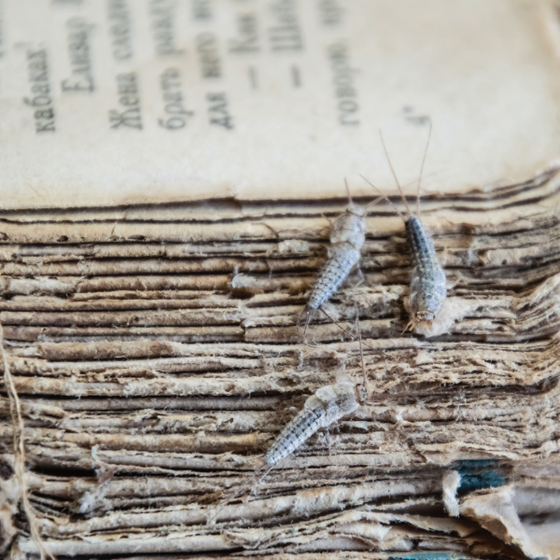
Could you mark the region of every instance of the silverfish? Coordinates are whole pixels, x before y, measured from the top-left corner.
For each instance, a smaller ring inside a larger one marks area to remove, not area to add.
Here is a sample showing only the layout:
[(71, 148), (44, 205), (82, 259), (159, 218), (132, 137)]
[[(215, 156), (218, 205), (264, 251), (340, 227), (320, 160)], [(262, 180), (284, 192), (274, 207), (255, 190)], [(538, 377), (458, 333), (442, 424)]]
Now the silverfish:
[[(405, 330), (414, 329), (420, 324), (426, 324), (431, 328), (432, 322), (441, 308), (446, 298), (447, 290), (445, 273), (440, 264), (437, 256), (432, 238), (426, 229), (420, 217), (420, 184), (432, 129), (431, 124), (418, 182), (417, 201), (417, 213), (413, 216), (393, 167), (381, 132), (381, 140), (387, 160), (407, 211), (408, 215), (406, 219), (387, 196), (383, 196), (395, 209), (404, 222), (408, 244), (413, 264), (411, 279), (409, 300), (411, 313), (410, 320)], [(368, 183), (379, 192), (378, 188), (362, 176)]]
[[(225, 506), (248, 489), (253, 487), (257, 480), (261, 481), (271, 469), (301, 446), (314, 434), (321, 428), (325, 428), (356, 410), (365, 401), (366, 395), (365, 388), (360, 384), (355, 386), (354, 383), (345, 381), (319, 388), (315, 393), (307, 399), (302, 410), (289, 422), (275, 440), (261, 461), (260, 465), (246, 483), (237, 488), (233, 495), (225, 498), (221, 505), (208, 519), (208, 523), (213, 523)], [(264, 468), (265, 472), (259, 477)]]
[(328, 257), (313, 287), (307, 304), (302, 313), (307, 313), (304, 336), (308, 328), (312, 313), (322, 306), (338, 289), (359, 261), (367, 230), (365, 219), (368, 207), (379, 201), (382, 196), (362, 208), (353, 203), (347, 182), (345, 181), (346, 188), (348, 195), (348, 206), (344, 213), (337, 217), (331, 225), (330, 244), (328, 248)]
[[(357, 399), (355, 385), (350, 382), (342, 382), (319, 388), (316, 393), (307, 399), (302, 410), (289, 422), (278, 436), (266, 454), (264, 460), (268, 465), (273, 466), (292, 453), (304, 443), (316, 432), (321, 428), (326, 428), (343, 417), (353, 412), (360, 406), (359, 402), (363, 399), (361, 393)], [(359, 384), (358, 391), (362, 390)]]

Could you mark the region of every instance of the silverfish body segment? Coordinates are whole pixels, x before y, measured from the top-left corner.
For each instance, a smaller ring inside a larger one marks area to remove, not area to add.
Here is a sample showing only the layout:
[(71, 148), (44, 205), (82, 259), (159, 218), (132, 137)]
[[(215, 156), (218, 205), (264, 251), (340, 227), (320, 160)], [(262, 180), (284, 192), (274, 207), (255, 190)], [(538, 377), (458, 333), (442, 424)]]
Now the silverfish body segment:
[(364, 209), (350, 203), (346, 211), (335, 220), (330, 237), (331, 244), (328, 249), (328, 260), (321, 271), (312, 291), (308, 304), (309, 308), (316, 310), (334, 294), (360, 259), (360, 252), (365, 240), (366, 229)]
[(437, 257), (433, 242), (419, 217), (411, 216), (404, 222), (414, 267), (411, 282), (410, 303), (413, 327), (420, 322), (431, 322), (442, 306), (446, 297), (446, 277)]
[(329, 425), (356, 410), (359, 406), (356, 397), (353, 383), (344, 382), (323, 387), (317, 390), (315, 394), (306, 400), (303, 410), (292, 419), (278, 436), (266, 455), (265, 460), (267, 464), (274, 465), (292, 453), (306, 441), (318, 430)]

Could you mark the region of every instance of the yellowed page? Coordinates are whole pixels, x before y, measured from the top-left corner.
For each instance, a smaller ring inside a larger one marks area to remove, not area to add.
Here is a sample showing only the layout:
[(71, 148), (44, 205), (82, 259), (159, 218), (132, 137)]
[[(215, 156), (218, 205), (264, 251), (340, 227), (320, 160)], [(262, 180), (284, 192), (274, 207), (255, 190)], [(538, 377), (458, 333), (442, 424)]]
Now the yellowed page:
[(555, 23), (546, 5), (528, 0), (427, 0), (334, 0), (319, 2), (288, 0), (176, 0), (55, 2), (48, 0), (5, 0), (2, 5), (0, 77), (1, 144), (0, 205), (2, 209), (99, 207), (234, 197), (240, 200), (314, 199), (344, 195), (343, 176), (349, 178), (354, 194), (374, 194), (358, 175), (364, 174), (387, 192), (395, 192), (377, 130), (383, 130), (398, 176), (407, 184), (417, 179), (430, 121), (434, 124), (423, 184), (428, 191), (457, 192), (523, 181), (552, 166), (560, 151), (558, 104), (560, 73), (554, 47)]

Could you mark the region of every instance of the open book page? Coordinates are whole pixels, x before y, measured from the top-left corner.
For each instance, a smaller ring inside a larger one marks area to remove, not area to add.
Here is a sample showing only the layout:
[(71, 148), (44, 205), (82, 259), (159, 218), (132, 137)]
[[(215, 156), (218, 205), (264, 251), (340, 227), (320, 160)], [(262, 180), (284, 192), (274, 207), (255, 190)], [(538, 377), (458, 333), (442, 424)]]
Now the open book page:
[(2, 42), (0, 108), (3, 116), (0, 187), (2, 209), (110, 207), (229, 198), (248, 200), (320, 199), (344, 196), (343, 178), (347, 176), (356, 195), (371, 196), (373, 192), (358, 175), (363, 174), (387, 193), (395, 190), (377, 132), (382, 129), (402, 184), (417, 180), (431, 120), (433, 131), (423, 187), (432, 192), (459, 192), (523, 182), (553, 166), (560, 151), (559, 89), (560, 75), (555, 47), (556, 23), (549, 4), (523, 0), (447, 2), (333, 0), (324, 2), (193, 0), (79, 2), (39, 0), (5, 0), (2, 4)]

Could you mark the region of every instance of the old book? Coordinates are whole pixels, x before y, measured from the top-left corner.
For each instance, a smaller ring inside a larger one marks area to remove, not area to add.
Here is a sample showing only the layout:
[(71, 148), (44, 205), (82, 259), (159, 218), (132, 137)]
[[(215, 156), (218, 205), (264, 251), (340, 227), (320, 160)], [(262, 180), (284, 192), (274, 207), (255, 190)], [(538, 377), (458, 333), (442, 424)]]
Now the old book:
[[(416, 559), (560, 557), (560, 450), (558, 205), (560, 201), (559, 28), (557, 5), (551, 1), (275, 0), (5, 1), (0, 4), (0, 105), (3, 109), (0, 214), (0, 308), (5, 384), (0, 405), (0, 551), (13, 559), (38, 557), (40, 545), (57, 557), (160, 560), (203, 557)], [(412, 210), (430, 123), (432, 134), (424, 170), (420, 210), (448, 276), (448, 298), (432, 326), (405, 333), (410, 262), (402, 220), (386, 200), (371, 208), (361, 262), (362, 283), (355, 274), (313, 319), (304, 342), (297, 322), (325, 256), (330, 220), (346, 208), (345, 176), (355, 202), (365, 205), (378, 195), (359, 175), (364, 175), (404, 211), (378, 135), (381, 128), (394, 166)], [(362, 372), (356, 315), (359, 319), (369, 398), (357, 411), (317, 434), (265, 475), (254, 476), (264, 453), (309, 396), (343, 376), (359, 384)], [(24, 439), (25, 471), (22, 477), (13, 445)], [(19, 398), (24, 429), (19, 431), (10, 382)], [(22, 482), (27, 485), (29, 508), (23, 507)]]

